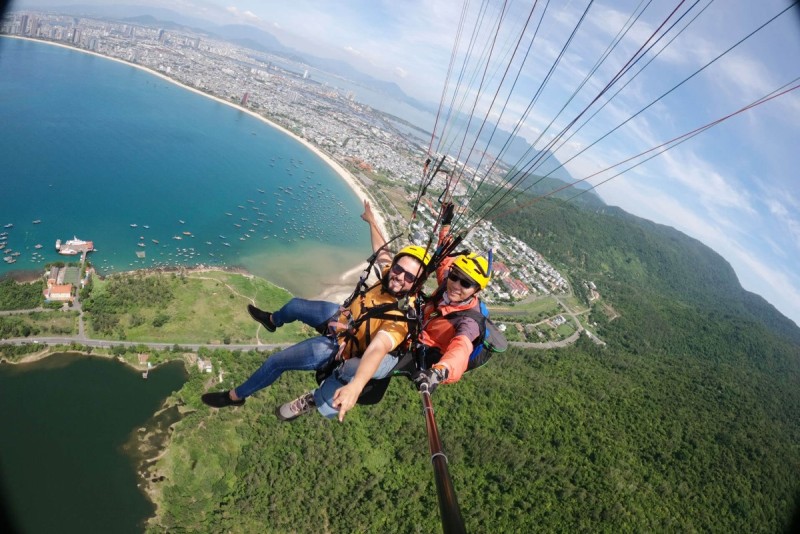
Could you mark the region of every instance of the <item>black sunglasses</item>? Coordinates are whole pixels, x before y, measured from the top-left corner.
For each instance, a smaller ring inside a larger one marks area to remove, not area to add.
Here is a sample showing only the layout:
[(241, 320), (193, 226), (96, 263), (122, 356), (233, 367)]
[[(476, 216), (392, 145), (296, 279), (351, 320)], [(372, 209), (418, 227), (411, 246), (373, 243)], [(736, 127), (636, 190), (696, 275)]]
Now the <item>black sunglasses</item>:
[(476, 286), (474, 282), (467, 280), (459, 276), (452, 272), (448, 273), (448, 279), (454, 282), (459, 282), (463, 288), (467, 289), (468, 288)]
[(404, 274), (404, 279), (406, 283), (412, 283), (416, 281), (417, 277), (397, 264), (394, 264), (391, 268), (391, 272), (396, 275)]

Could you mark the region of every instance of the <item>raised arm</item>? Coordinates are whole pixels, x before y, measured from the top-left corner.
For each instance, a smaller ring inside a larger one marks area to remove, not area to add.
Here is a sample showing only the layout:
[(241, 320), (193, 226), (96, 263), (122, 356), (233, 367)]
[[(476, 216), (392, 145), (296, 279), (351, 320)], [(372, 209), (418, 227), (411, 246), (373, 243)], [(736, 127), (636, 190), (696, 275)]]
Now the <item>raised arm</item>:
[[(386, 239), (378, 225), (368, 200), (364, 200), (364, 211), (361, 216), (362, 220), (368, 223), (370, 227), (370, 237), (374, 253), (376, 251), (386, 243)], [(392, 258), (391, 252), (387, 250), (382, 250), (377, 259), (377, 263), (380, 265), (384, 265), (391, 262)]]

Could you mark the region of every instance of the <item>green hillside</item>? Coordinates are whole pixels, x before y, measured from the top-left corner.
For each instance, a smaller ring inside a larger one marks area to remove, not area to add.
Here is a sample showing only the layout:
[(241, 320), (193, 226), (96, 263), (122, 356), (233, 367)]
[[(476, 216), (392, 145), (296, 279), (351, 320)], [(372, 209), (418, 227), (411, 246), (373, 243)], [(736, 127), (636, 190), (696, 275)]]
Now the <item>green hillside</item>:
[[(469, 532), (780, 532), (787, 529), (800, 494), (800, 348), (797, 328), (762, 300), (740, 289), (732, 270), (717, 254), (674, 230), (638, 219), (612, 208), (582, 209), (553, 200), (496, 223), (528, 242), (567, 273), (584, 296), (583, 280), (595, 283), (601, 297), (592, 302), (592, 317), (605, 348), (582, 338), (572, 348), (544, 351), (510, 350), (453, 385), (440, 388), (434, 396), (436, 415), (466, 525)], [(436, 532), (440, 530), (435, 488), (418, 396), (404, 379), (395, 380), (382, 404), (353, 410), (343, 425), (311, 415), (289, 424), (277, 422), (271, 410), (315, 385), (310, 373), (291, 373), (235, 410), (217, 411), (204, 408), (197, 397), (208, 385), (207, 376), (193, 370), (188, 383), (174, 398), (190, 411), (175, 428), (171, 445), (153, 473), (160, 513), (149, 525), (150, 531), (309, 532)], [(263, 361), (263, 354), (216, 352), (213, 360), (226, 369), (226, 388), (244, 379)]]

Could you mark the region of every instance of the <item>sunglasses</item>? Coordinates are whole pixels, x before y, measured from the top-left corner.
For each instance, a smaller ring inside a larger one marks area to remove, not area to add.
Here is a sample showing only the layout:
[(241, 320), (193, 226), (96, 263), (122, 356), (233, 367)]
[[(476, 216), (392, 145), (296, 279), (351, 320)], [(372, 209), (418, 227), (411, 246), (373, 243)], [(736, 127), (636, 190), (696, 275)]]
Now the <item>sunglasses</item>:
[(452, 272), (448, 273), (448, 280), (455, 282), (459, 282), (462, 287), (466, 289), (476, 286), (474, 282), (467, 280), (457, 275)]
[(412, 283), (416, 281), (417, 277), (413, 274), (403, 268), (398, 264), (394, 264), (391, 268), (391, 273), (395, 275), (403, 275), (406, 283)]

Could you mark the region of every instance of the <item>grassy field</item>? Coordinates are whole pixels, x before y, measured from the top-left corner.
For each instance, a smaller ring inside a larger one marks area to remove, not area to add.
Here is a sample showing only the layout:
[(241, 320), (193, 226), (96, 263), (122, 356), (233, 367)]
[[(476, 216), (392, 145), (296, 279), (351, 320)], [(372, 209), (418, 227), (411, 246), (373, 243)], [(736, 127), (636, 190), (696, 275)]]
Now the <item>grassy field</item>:
[[(28, 335), (55, 336), (65, 335), (67, 336), (76, 335), (78, 332), (78, 312), (74, 311), (44, 311), (22, 314), (18, 314), (2, 317), (0, 317), (0, 331), (4, 331), (7, 326), (16, 328), (23, 327), (27, 327)], [(8, 337), (18, 337), (20, 333), (17, 333)]]
[[(300, 324), (288, 325), (271, 334), (250, 318), (246, 310), (247, 304), (253, 302), (262, 309), (275, 310), (291, 298), (291, 294), (259, 278), (220, 271), (192, 273), (186, 276), (167, 276), (174, 297), (164, 308), (148, 307), (135, 307), (125, 312), (121, 319), (127, 341), (146, 341), (180, 343), (255, 344), (259, 338), (262, 343), (294, 342), (316, 334), (312, 329)], [(107, 282), (96, 281), (93, 291), (99, 294), (105, 289)], [(161, 326), (154, 326), (154, 321), (159, 315), (168, 317)], [(98, 333), (89, 331), (90, 337), (101, 337)]]
[(554, 297), (545, 297), (531, 302), (517, 303), (513, 306), (491, 306), (490, 310), (492, 318), (498, 320), (504, 320), (521, 323), (535, 323), (563, 312), (563, 310)]

